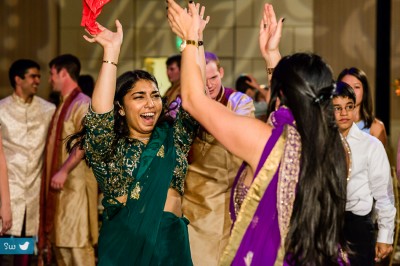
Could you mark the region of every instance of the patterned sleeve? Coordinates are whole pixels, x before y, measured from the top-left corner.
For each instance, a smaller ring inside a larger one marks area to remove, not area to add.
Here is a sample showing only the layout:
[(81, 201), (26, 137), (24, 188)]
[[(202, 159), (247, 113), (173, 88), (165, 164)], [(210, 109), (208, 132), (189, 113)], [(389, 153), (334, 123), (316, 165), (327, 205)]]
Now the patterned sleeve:
[(103, 161), (105, 157), (109, 156), (111, 153), (111, 149), (115, 136), (114, 129), (113, 131), (114, 123), (113, 110), (103, 114), (98, 114), (93, 111), (90, 106), (88, 111), (85, 117), (85, 125), (86, 129), (84, 145), (85, 152), (90, 166), (97, 165)]
[(175, 143), (180, 146), (184, 153), (187, 155), (190, 149), (192, 142), (193, 142), (197, 132), (197, 130), (199, 126), (198, 122), (187, 112), (181, 107), (181, 108), (178, 113), (177, 117), (174, 123), (174, 133)]
[(171, 187), (176, 189), (182, 196), (184, 192), (184, 181), (186, 176), (188, 165), (187, 157), (192, 143), (196, 135), (199, 124), (184, 110), (181, 108), (178, 113), (177, 117), (174, 124), (174, 141), (177, 152), (176, 165), (173, 172), (173, 176), (171, 184)]

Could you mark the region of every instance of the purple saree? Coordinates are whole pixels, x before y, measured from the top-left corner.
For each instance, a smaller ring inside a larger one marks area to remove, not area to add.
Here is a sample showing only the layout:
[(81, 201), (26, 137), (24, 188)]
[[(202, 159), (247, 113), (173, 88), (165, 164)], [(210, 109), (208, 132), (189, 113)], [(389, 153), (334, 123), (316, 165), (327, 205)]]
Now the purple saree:
[(234, 195), (231, 200), (231, 213), (232, 219), (235, 223), (232, 229), (230, 241), (221, 261), (221, 265), (273, 265), (277, 263), (284, 266), (284, 244), (282, 235), (286, 236), (291, 215), (298, 175), (301, 150), (300, 137), (295, 128), (295, 123), (291, 112), (288, 108), (282, 107), (271, 115), (271, 122), (274, 128), (271, 136), (266, 144), (255, 173), (255, 177), (237, 216), (233, 207)]
[[(240, 208), (239, 212), (235, 213), (238, 207), (235, 203), (235, 196), (240, 193), (235, 189), (240, 181), (241, 171), (245, 170), (245, 163), (241, 167), (237, 176), (232, 190), (230, 212), (234, 224), (232, 228), (230, 239), (221, 259), (220, 265), (276, 265), (289, 266), (287, 258), (291, 255), (285, 254), (285, 241), (289, 228), (300, 170), (301, 142), (300, 136), (296, 129), (296, 124), (290, 110), (285, 107), (281, 107), (276, 111), (272, 113), (270, 119), (273, 129), (272, 133), (266, 144), (255, 173), (253, 181)], [(347, 265), (342, 260), (338, 258), (339, 265)]]

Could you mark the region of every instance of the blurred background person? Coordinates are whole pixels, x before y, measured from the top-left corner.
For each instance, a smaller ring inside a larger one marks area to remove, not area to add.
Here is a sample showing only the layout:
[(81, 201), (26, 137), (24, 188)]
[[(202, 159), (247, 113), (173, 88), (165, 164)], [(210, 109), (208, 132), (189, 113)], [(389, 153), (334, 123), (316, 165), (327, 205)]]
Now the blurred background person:
[(241, 74), (236, 80), (236, 90), (245, 94), (252, 98), (254, 103), (255, 111), (255, 117), (265, 122), (267, 121), (267, 115), (268, 105), (270, 97), (269, 89), (267, 89), (265, 85), (260, 85), (252, 75), (248, 74)]
[[(39, 205), (40, 185), (42, 173), (43, 159), (46, 138), (51, 119), (55, 110), (55, 105), (37, 96), (36, 96), (41, 80), (40, 67), (38, 63), (29, 59), (22, 59), (14, 61), (9, 70), (9, 80), (13, 91), (12, 95), (5, 98), (0, 101), (0, 115), (1, 132), (3, 140), (3, 146), (7, 164), (11, 202), (11, 210), (13, 218), (13, 224), (7, 235), (13, 237), (36, 237), (38, 233), (39, 223)], [(35, 260), (34, 255), (3, 255), (1, 261), (1, 265), (27, 265)]]
[(386, 148), (387, 142), (387, 136), (385, 126), (382, 121), (378, 120), (375, 116), (373, 109), (372, 94), (371, 89), (368, 82), (367, 76), (364, 71), (355, 67), (351, 67), (343, 70), (338, 76), (338, 81), (342, 81), (350, 85), (353, 89), (356, 95), (356, 99), (355, 114), (354, 120), (358, 128), (371, 135), (379, 139), (383, 144)]
[[(183, 199), (183, 211), (186, 217), (190, 220), (189, 229), (190, 246), (194, 265), (206, 265), (210, 266), (217, 265), (223, 250), (227, 244), (232, 223), (229, 214), (230, 195), (233, 182), (242, 160), (231, 153), (212, 135), (203, 127), (201, 127), (192, 146), (189, 161), (189, 169), (185, 184), (185, 193)], [(213, 53), (205, 51), (205, 69), (206, 87), (210, 98), (234, 113), (243, 116), (254, 117), (254, 107), (252, 98), (243, 93), (223, 86), (222, 81), (224, 70), (220, 63), (219, 58)]]

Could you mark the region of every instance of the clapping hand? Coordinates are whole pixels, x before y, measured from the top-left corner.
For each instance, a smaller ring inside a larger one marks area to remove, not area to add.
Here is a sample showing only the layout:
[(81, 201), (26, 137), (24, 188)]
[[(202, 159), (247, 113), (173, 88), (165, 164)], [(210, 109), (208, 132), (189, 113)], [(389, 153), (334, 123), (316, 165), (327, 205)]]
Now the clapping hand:
[(168, 21), (171, 28), (174, 33), (178, 35), (181, 39), (186, 40), (198, 40), (201, 36), (203, 31), (205, 27), (209, 21), (209, 16), (207, 16), (205, 20), (203, 19), (204, 15), (205, 8), (203, 5), (201, 8), (200, 4), (195, 4), (192, 2), (189, 3), (189, 9), (183, 8), (178, 5), (174, 0), (168, 0)]

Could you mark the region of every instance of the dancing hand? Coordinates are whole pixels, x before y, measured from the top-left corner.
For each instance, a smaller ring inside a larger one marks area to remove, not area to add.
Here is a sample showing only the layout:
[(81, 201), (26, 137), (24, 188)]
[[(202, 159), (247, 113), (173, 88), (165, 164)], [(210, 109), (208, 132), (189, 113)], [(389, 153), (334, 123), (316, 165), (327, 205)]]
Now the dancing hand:
[[(263, 56), (266, 61), (270, 59), (269, 57), (274, 53), (278, 53), (280, 58), (279, 49), (279, 44), (281, 36), (282, 31), (282, 27), (284, 19), (281, 19), (277, 22), (275, 13), (272, 4), (265, 4), (264, 7), (263, 17), (260, 22), (259, 41), (260, 50)], [(276, 64), (278, 62), (273, 62)]]
[(86, 29), (86, 32), (92, 37), (89, 37), (85, 35), (83, 36), (85, 40), (91, 43), (97, 42), (98, 43), (104, 48), (108, 48), (119, 49), (122, 44), (123, 38), (123, 32), (121, 23), (117, 19), (115, 22), (117, 28), (116, 32), (113, 32), (101, 25), (97, 22), (96, 23), (101, 31), (99, 34), (91, 35), (90, 34)]
[(210, 20), (210, 16), (207, 16), (205, 20), (204, 18), (205, 8), (205, 6), (200, 6), (200, 4), (198, 3), (196, 4), (196, 8), (199, 12), (200, 10), (199, 19), (199, 36), (202, 40), (203, 36), (203, 32), (207, 24), (208, 24)]
[(202, 19), (199, 14), (199, 11), (194, 3), (189, 3), (189, 12), (181, 7), (173, 0), (167, 0), (168, 4), (168, 21), (171, 28), (174, 33), (178, 35), (181, 39), (186, 40), (199, 40), (200, 22)]

